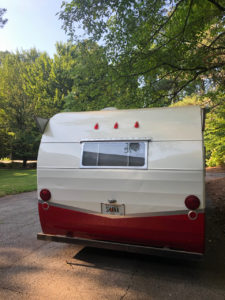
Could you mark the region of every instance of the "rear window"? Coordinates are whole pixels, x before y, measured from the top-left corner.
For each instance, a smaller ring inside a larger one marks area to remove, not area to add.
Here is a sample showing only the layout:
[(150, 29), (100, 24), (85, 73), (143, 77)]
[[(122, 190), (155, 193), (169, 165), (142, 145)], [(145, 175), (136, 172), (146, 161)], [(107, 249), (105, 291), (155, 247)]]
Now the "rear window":
[(147, 146), (147, 142), (141, 141), (126, 141), (120, 142), (111, 141), (109, 142), (84, 142), (82, 150), (82, 162), (81, 166), (84, 167), (99, 168), (103, 167), (120, 168), (146, 168), (146, 160)]

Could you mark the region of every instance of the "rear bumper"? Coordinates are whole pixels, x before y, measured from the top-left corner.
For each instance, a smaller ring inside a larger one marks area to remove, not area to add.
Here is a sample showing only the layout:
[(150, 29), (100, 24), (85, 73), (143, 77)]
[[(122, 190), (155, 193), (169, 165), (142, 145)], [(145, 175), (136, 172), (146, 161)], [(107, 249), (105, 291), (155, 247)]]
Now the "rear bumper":
[(71, 237), (55, 235), (48, 234), (38, 233), (36, 238), (39, 240), (59, 242), (73, 244), (81, 245), (98, 248), (108, 249), (118, 251), (123, 251), (132, 253), (136, 253), (148, 255), (153, 255), (163, 257), (177, 258), (194, 259), (194, 260), (203, 258), (203, 254), (198, 253), (194, 252), (178, 251), (172, 249), (164, 248), (159, 248), (146, 246), (136, 245), (121, 243), (113, 242), (98, 240), (94, 240), (82, 238)]

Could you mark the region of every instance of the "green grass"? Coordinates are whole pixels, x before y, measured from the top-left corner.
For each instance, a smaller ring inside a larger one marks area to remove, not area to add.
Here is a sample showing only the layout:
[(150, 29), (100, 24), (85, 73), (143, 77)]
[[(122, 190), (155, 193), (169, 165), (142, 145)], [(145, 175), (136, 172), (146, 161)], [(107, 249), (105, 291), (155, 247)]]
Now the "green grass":
[(36, 170), (30, 169), (26, 170), (20, 169), (0, 169), (0, 197), (11, 194), (15, 194), (23, 192), (31, 191), (36, 190), (37, 186)]

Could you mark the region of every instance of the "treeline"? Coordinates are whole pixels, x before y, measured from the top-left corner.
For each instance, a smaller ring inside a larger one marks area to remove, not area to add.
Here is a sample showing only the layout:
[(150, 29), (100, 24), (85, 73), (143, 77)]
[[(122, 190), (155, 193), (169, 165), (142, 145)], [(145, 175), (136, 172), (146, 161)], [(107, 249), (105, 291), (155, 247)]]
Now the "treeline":
[[(35, 158), (40, 137), (34, 121), (34, 116), (50, 117), (59, 111), (75, 111), (98, 110), (108, 106), (114, 106), (118, 108), (139, 108), (176, 105), (200, 105), (207, 109), (205, 137), (207, 165), (213, 166), (225, 164), (225, 29), (225, 9), (223, 1), (201, 0), (145, 0), (141, 1), (131, 0), (85, 1), (81, 0), (64, 1), (59, 16), (64, 21), (64, 28), (71, 38), (71, 44), (56, 44), (56, 53), (52, 59), (45, 53), (41, 53), (34, 49), (15, 53), (0, 53), (0, 157), (9, 156), (22, 159)], [(74, 21), (81, 25), (87, 35), (85, 39), (78, 38)]]

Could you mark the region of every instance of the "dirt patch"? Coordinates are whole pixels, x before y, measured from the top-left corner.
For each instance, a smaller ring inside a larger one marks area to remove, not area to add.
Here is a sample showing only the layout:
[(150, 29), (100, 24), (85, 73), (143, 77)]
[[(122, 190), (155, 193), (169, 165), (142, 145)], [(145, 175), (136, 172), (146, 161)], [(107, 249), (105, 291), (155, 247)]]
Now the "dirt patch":
[(213, 179), (206, 183), (206, 191), (210, 197), (211, 199), (215, 204), (222, 201), (223, 202), (225, 203), (225, 177), (221, 178)]
[(206, 170), (207, 174), (208, 172), (211, 173), (225, 173), (225, 166), (221, 166), (217, 167), (207, 167)]
[(219, 178), (208, 180), (206, 183), (206, 193), (210, 198), (215, 208), (214, 213), (214, 217), (217, 219), (215, 220), (222, 228), (223, 232), (225, 232), (225, 177), (221, 178)]

